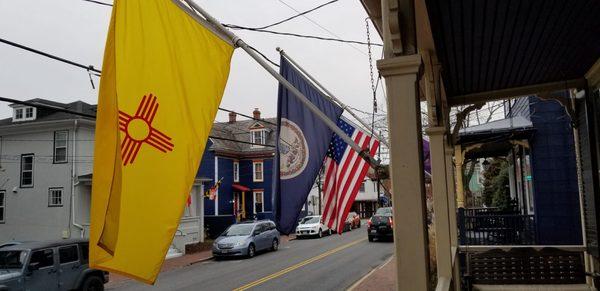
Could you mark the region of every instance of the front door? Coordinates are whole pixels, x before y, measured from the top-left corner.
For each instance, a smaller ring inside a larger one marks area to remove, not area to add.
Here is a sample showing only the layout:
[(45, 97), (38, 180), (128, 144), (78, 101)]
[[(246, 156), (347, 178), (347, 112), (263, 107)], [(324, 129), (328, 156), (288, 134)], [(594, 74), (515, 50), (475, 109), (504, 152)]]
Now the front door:
[(79, 257), (78, 245), (69, 245), (71, 246), (58, 247), (59, 259), (59, 288), (62, 290), (69, 290), (75, 287), (75, 285), (82, 268)]
[(55, 256), (54, 249), (50, 248), (49, 249), (37, 250), (32, 252), (29, 262), (27, 274), (25, 277), (25, 286), (26, 290), (37, 290), (52, 291), (59, 290), (58, 281), (58, 272), (55, 260)]
[(241, 219), (240, 199), (240, 193), (238, 192), (234, 192), (233, 211), (234, 216), (236, 217), (236, 221), (240, 221)]

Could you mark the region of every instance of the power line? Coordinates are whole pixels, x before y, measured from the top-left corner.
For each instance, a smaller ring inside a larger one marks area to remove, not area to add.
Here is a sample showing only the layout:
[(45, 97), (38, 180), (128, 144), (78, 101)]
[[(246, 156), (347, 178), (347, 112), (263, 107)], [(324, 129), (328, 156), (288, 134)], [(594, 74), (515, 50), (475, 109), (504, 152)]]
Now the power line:
[[(330, 35), (339, 39), (341, 39), (341, 37), (332, 31), (328, 29), (314, 20), (303, 14), (299, 14), (299, 16), (301, 15), (306, 19)], [(296, 12), (300, 12), (299, 11), (289, 4), (285, 2), (282, 0), (277, 0), (292, 10)], [(348, 44), (349, 46), (358, 52), (364, 55), (366, 55), (365, 53), (358, 48), (352, 44)]]
[(90, 71), (97, 73), (101, 73), (101, 71), (96, 69), (91, 65), (88, 65), (88, 66), (68, 60), (48, 53), (37, 50), (27, 46), (12, 42), (2, 38), (0, 38), (0, 42), (19, 48), (25, 50), (50, 58), (65, 63)]
[[(257, 29), (249, 27), (242, 26), (231, 24), (222, 24), (223, 26), (234, 29), (252, 31), (277, 35), (289, 36), (301, 38), (314, 39), (326, 41), (330, 41), (344, 43), (367, 45), (367, 43), (365, 42), (352, 40), (348, 40), (336, 38), (332, 38), (310, 35), (302, 34), (286, 32), (281, 32), (269, 30), (261, 29)], [(384, 46), (381, 44), (374, 43), (370, 45), (379, 46)]]
[(272, 24), (260, 27), (256, 27), (256, 29), (265, 29), (284, 23), (309, 13), (328, 5), (338, 1), (339, 0), (333, 0), (317, 6), (311, 9), (302, 12), (296, 11), (298, 10), (291, 8), (295, 11), (299, 13), (297, 14)]
[[(301, 38), (314, 39), (326, 41), (330, 41), (344, 43), (367, 45), (366, 42), (352, 40), (348, 40), (337, 38), (330, 38), (318, 36), (302, 34), (287, 32), (281, 32), (269, 30), (261, 28), (248, 27), (232, 24), (228, 24), (222, 23), (223, 26), (234, 29), (243, 30), (273, 34), (278, 35), (288, 36)], [(82, 0), (88, 2), (100, 4), (106, 6), (113, 6), (112, 4), (104, 3), (96, 1), (90, 0)], [(384, 46), (381, 44), (370, 44), (376, 46)], [(271, 27), (272, 25), (267, 26)]]
[[(0, 101), (8, 102), (39, 108), (49, 109), (57, 111), (71, 114), (79, 116), (91, 118), (95, 119), (97, 115), (88, 114), (71, 110), (56, 107), (42, 104), (35, 102), (26, 101), (22, 101), (10, 98), (0, 97)], [(220, 137), (209, 135), (209, 138), (246, 144), (263, 146), (268, 147), (275, 147), (274, 145), (270, 145), (250, 142), (243, 141), (232, 139)]]
[(111, 4), (98, 1), (90, 0), (82, 0), (84, 1), (93, 3), (101, 5), (108, 6), (112, 7), (113, 5)]
[[(64, 63), (84, 69), (94, 71), (99, 77), (101, 73), (101, 70), (97, 70), (92, 66), (86, 66), (82, 64), (48, 53), (20, 44), (0, 38), (0, 42), (2, 42), (11, 46), (15, 47), (35, 53), (39, 55), (60, 61)], [(233, 113), (237, 114), (244, 117), (269, 124), (276, 125), (275, 123), (255, 118), (251, 116), (223, 108), (219, 107), (218, 109), (222, 111)], [(67, 113), (75, 114), (79, 114), (79, 112), (67, 110), (41, 104), (37, 107), (51, 109)], [(12, 102), (18, 104), (32, 106), (29, 104), (24, 104), (25, 101), (21, 101), (14, 99), (0, 97), (0, 101)], [(270, 61), (267, 57), (263, 55), (264, 58)], [(86, 117), (96, 118), (91, 115)], [(279, 66), (277, 64), (273, 63), (275, 66)], [(254, 48), (251, 49), (255, 50)]]

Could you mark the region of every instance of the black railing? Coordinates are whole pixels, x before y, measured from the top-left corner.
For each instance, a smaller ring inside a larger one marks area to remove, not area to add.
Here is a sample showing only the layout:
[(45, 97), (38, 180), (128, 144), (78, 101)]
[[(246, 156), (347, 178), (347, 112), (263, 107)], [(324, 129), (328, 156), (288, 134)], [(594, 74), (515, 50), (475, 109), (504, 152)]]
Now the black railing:
[(472, 290), (472, 284), (508, 285), (513, 284), (581, 284), (585, 283), (585, 272), (583, 250), (565, 250), (547, 247), (540, 250), (527, 247), (506, 250), (493, 249), (482, 252), (474, 251), (464, 252), (460, 254), (462, 270), (462, 276), (463, 290)]
[(496, 214), (491, 211), (470, 211), (473, 209), (460, 209), (458, 215), (458, 224), (460, 235), (460, 241), (461, 245), (532, 245), (536, 244), (535, 223), (533, 215), (508, 214)]

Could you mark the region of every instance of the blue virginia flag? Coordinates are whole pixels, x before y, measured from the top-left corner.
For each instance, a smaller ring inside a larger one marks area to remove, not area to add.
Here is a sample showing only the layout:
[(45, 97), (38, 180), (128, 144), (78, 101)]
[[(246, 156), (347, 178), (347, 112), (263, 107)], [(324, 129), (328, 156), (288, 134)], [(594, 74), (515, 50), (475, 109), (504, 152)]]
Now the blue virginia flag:
[[(293, 94), (280, 84), (278, 95), (278, 114), (277, 147), (274, 165), (274, 192), (273, 200), (275, 221), (280, 232), (288, 234), (294, 230), (301, 210), (314, 183), (326, 155), (333, 132)], [(280, 74), (302, 93), (327, 116), (335, 123), (344, 110), (324, 96), (299, 72), (282, 56), (280, 64)]]

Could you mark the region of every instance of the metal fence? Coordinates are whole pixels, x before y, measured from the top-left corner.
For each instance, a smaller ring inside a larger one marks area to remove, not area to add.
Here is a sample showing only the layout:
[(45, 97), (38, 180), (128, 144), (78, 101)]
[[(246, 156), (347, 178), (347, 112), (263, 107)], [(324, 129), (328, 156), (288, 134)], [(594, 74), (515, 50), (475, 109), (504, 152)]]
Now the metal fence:
[(458, 222), (460, 241), (461, 245), (532, 245), (536, 244), (536, 236), (534, 215), (508, 214), (497, 214), (492, 211), (479, 209), (475, 211), (471, 209), (458, 211)]

